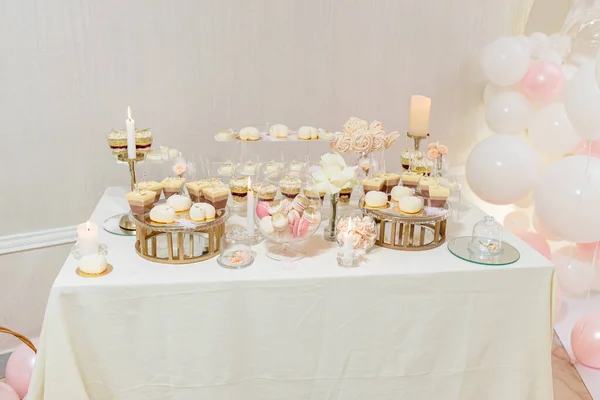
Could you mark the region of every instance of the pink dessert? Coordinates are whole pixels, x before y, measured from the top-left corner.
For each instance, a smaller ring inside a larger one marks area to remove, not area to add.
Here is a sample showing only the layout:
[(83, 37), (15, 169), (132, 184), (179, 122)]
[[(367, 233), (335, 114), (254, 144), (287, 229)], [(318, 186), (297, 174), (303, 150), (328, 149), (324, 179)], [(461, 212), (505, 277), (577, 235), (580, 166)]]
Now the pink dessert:
[(256, 207), (256, 213), (260, 220), (261, 219), (270, 215), (269, 212), (269, 204), (266, 202), (259, 202)]
[(292, 229), (292, 233), (294, 238), (303, 238), (307, 236), (309, 228), (309, 224), (307, 220), (298, 218), (295, 221)]

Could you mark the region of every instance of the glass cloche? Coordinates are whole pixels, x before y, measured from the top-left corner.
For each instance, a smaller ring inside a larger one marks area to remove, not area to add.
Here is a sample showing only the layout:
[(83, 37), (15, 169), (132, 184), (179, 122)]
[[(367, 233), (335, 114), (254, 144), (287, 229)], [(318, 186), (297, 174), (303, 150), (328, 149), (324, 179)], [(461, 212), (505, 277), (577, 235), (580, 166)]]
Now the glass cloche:
[(502, 253), (503, 227), (491, 216), (487, 215), (485, 218), (474, 225), (472, 236), (473, 237), (469, 245), (469, 252), (473, 253), (473, 255), (483, 257), (491, 257), (496, 256)]

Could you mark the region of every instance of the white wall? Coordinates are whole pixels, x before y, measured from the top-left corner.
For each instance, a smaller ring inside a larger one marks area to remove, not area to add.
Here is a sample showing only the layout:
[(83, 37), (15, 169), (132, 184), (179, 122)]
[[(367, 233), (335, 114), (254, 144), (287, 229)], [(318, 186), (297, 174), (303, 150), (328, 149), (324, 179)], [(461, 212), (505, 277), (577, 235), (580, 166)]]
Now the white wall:
[[(0, 236), (67, 226), (86, 220), (106, 186), (128, 183), (127, 169), (112, 162), (105, 136), (112, 127), (123, 127), (126, 107), (130, 103), (139, 126), (152, 126), (156, 142), (184, 149), (189, 157), (195, 154), (229, 156), (231, 148), (211, 141), (217, 129), (279, 121), (294, 127), (305, 123), (337, 130), (349, 116), (381, 119), (390, 129), (406, 130), (408, 98), (414, 92), (433, 97), (432, 136), (449, 144), (457, 164), (465, 159), (464, 149), (475, 139), (477, 131), (465, 128), (463, 116), (480, 102), (482, 80), (477, 61), (481, 45), (500, 35), (522, 32), (532, 0), (172, 0), (59, 0), (5, 0), (0, 3), (0, 127), (1, 169)], [(50, 284), (68, 252), (68, 245), (50, 249), (0, 256), (0, 323), (34, 336), (38, 333)], [(558, 20), (567, 0), (537, 0), (549, 6), (538, 11), (536, 30), (545, 30), (545, 21)], [(0, 337), (0, 353), (15, 343)], [(321, 154), (327, 147), (317, 147), (312, 155)], [(303, 153), (303, 147), (287, 152)]]

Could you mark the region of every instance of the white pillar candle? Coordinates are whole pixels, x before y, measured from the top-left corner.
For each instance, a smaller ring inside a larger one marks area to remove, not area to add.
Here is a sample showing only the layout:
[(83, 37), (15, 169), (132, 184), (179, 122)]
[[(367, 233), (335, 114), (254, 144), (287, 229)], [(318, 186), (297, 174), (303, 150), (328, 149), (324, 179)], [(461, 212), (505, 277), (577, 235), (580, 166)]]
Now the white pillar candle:
[(77, 241), (79, 248), (81, 255), (97, 254), (99, 249), (98, 238), (98, 227), (94, 222), (86, 221), (88, 222), (78, 225), (77, 232), (78, 236)]
[(83, 256), (79, 262), (79, 269), (83, 272), (89, 274), (99, 274), (105, 271), (107, 265), (105, 255), (97, 253)]
[(129, 159), (135, 159), (136, 157), (135, 131), (135, 121), (131, 117), (131, 111), (128, 105), (128, 117), (126, 121), (127, 141), (127, 150)]
[(343, 253), (343, 257), (346, 258), (352, 258), (353, 256), (353, 236), (351, 233), (351, 224), (349, 223), (348, 229), (344, 236)]
[(412, 95), (410, 103), (409, 126), (408, 132), (415, 137), (427, 137), (429, 130), (429, 124), (431, 103), (431, 99), (427, 97), (418, 95)]
[(254, 196), (251, 183), (251, 179), (249, 176), (248, 181), (247, 206), (247, 216), (246, 220), (247, 228), (247, 234), (252, 237), (255, 233), (254, 212), (255, 212), (254, 207)]

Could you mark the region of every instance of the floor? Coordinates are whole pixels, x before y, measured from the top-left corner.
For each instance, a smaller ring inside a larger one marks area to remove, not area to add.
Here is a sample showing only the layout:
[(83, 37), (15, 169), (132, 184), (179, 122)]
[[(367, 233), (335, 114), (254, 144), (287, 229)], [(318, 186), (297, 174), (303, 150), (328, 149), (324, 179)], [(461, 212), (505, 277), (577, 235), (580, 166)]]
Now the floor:
[[(552, 360), (554, 389), (554, 400), (593, 400), (572, 364), (570, 359), (557, 336), (555, 334), (554, 339), (554, 343), (552, 351)], [(1, 383), (5, 379), (0, 379)]]

